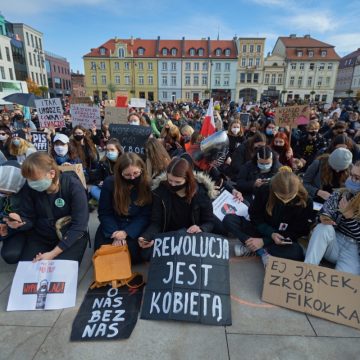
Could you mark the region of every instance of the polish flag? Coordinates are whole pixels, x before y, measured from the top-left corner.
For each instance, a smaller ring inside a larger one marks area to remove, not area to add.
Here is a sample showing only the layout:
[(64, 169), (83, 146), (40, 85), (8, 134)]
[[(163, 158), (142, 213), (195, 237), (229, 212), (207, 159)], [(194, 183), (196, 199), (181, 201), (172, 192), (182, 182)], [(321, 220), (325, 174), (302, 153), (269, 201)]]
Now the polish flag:
[(214, 118), (213, 107), (213, 100), (211, 97), (207, 111), (206, 115), (204, 119), (200, 133), (202, 135), (205, 137), (207, 137), (213, 134), (216, 130)]

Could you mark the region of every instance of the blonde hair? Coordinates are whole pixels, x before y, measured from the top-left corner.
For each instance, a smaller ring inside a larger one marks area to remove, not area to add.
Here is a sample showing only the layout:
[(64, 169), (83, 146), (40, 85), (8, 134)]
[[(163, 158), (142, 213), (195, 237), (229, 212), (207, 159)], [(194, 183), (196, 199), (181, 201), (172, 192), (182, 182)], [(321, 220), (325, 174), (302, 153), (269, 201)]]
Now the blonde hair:
[(268, 201), (266, 205), (266, 211), (271, 217), (274, 206), (277, 200), (275, 193), (283, 194), (296, 195), (299, 199), (296, 205), (305, 208), (307, 205), (308, 198), (308, 194), (301, 181), (299, 177), (293, 173), (287, 171), (283, 171), (278, 173), (271, 179), (270, 188), (270, 192)]
[(28, 149), (31, 148), (35, 148), (32, 144), (25, 140), (21, 138), (17, 138), (20, 140), (20, 144), (19, 146), (15, 146), (10, 140), (9, 151), (10, 155), (15, 156), (25, 155)]
[(314, 130), (318, 130), (320, 129), (320, 125), (318, 121), (316, 120), (311, 120), (306, 127), (307, 130), (310, 131)]

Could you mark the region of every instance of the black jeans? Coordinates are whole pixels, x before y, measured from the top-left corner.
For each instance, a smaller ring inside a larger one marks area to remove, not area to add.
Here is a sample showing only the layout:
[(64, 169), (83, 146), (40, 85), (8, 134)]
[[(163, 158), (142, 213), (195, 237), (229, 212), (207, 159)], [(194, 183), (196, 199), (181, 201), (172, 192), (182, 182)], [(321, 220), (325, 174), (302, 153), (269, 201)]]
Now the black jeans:
[[(225, 229), (236, 237), (245, 245), (245, 241), (252, 237), (263, 238), (263, 237), (252, 223), (244, 218), (236, 215), (226, 215), (223, 220), (223, 224)], [(263, 246), (270, 255), (277, 257), (289, 259), (291, 260), (302, 261), (304, 260), (304, 253), (302, 247), (296, 242), (296, 238), (292, 244), (286, 245), (278, 245), (274, 243)]]
[[(6, 262), (10, 264), (15, 264), (19, 261), (32, 261), (38, 253), (43, 253), (51, 251), (58, 243), (58, 239), (47, 239), (43, 236), (39, 234), (33, 229), (28, 231), (16, 233), (3, 241), (3, 245), (1, 251), (1, 255)], [(77, 240), (73, 245), (65, 250), (54, 259), (58, 260), (71, 260), (78, 261), (80, 266), (88, 241), (88, 235), (86, 232), (82, 237)]]
[[(142, 249), (139, 245), (137, 239), (128, 238), (127, 243), (130, 255), (132, 265), (148, 261), (150, 261), (152, 252), (152, 248)], [(100, 225), (97, 230), (95, 238), (94, 251), (96, 251), (101, 245), (105, 245), (112, 244), (113, 240), (110, 238), (105, 237), (103, 233), (101, 225)]]

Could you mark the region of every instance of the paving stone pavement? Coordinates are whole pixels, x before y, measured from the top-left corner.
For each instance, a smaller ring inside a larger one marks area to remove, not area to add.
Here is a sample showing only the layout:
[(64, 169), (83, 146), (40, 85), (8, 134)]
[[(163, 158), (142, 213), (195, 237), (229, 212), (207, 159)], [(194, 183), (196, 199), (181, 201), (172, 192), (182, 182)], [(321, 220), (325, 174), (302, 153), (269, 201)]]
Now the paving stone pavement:
[[(6, 312), (6, 308), (12, 279), (16, 266), (6, 264), (0, 259), (0, 359), (39, 360), (59, 359), (63, 360), (152, 359), (193, 359), (220, 360), (224, 359), (279, 360), (331, 359), (351, 360), (360, 359), (360, 331), (324, 320), (261, 302), (264, 271), (260, 259), (253, 257), (239, 258), (231, 257), (230, 265), (233, 325), (228, 327), (218, 327), (176, 322), (163, 322), (139, 320), (130, 338), (118, 341), (73, 343), (69, 341), (72, 323), (92, 279), (91, 257), (93, 249), (88, 248), (80, 268), (76, 307), (68, 309), (55, 311), (46, 311)], [(90, 222), (90, 230), (93, 238), (98, 222), (96, 212), (92, 212)], [(133, 269), (146, 274), (148, 266), (142, 265)]]

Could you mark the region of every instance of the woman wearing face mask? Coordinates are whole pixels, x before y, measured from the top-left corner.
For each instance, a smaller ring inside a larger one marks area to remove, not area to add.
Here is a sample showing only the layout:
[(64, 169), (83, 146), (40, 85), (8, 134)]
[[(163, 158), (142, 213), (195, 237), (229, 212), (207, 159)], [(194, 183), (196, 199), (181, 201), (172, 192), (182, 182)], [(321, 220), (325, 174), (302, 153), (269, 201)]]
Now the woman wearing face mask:
[(211, 198), (215, 198), (215, 189), (214, 184), (206, 175), (200, 174), (194, 175), (192, 167), (188, 161), (182, 158), (174, 158), (168, 166), (167, 171), (157, 178), (153, 183), (153, 202), (150, 226), (144, 231), (139, 239), (139, 245), (143, 248), (148, 248), (152, 246), (154, 237), (157, 234), (171, 231), (186, 230), (188, 234), (203, 232), (211, 232), (214, 225), (213, 210)]
[[(24, 185), (21, 205), (18, 213), (11, 213), (6, 222), (10, 229), (16, 229), (20, 232), (13, 236), (12, 240), (9, 244), (15, 261), (34, 261), (55, 259), (74, 260), (80, 263), (88, 241), (87, 230), (89, 216), (87, 202), (87, 196), (85, 190), (77, 176), (67, 172), (61, 174), (54, 159), (45, 153), (38, 152), (29, 156), (22, 165), (22, 174), (27, 180), (27, 184)], [(70, 217), (70, 223), (63, 230), (61, 234), (55, 230), (59, 225), (59, 221), (65, 217)]]
[(228, 157), (232, 158), (231, 157), (234, 152), (239, 145), (244, 141), (244, 134), (243, 129), (241, 123), (239, 119), (236, 119), (231, 122), (228, 128), (227, 134), (229, 139), (229, 148)]
[(260, 127), (259, 123), (256, 121), (250, 121), (248, 125), (246, 130), (245, 131), (245, 139), (248, 139), (254, 135), (255, 135), (255, 133), (259, 131)]
[(105, 153), (104, 157), (100, 160), (99, 165), (99, 182), (95, 185), (92, 186), (90, 191), (91, 195), (95, 200), (99, 201), (101, 192), (101, 189), (103, 185), (104, 180), (109, 176), (114, 174), (114, 169), (117, 159), (123, 154), (123, 150), (121, 145), (118, 139), (112, 138), (107, 143), (105, 149)]
[(0, 126), (4, 126), (5, 127), (9, 129), (7, 130), (13, 131), (14, 129), (14, 128), (11, 123), (11, 119), (9, 114), (7, 113), (3, 113), (2, 115), (2, 119), (0, 125)]
[(186, 152), (190, 147), (191, 143), (190, 142), (192, 134), (193, 136), (194, 130), (190, 125), (185, 125), (183, 126), (182, 126), (180, 131), (181, 133), (182, 139), (181, 137), (181, 142)]
[(128, 124), (131, 125), (135, 125), (139, 126), (140, 125), (144, 126), (148, 126), (145, 120), (142, 116), (138, 114), (133, 112), (134, 113), (130, 113), (128, 117)]
[(19, 130), (13, 133), (12, 132), (12, 137), (10, 141), (9, 148), (10, 160), (15, 159), (13, 160), (17, 160), (20, 165), (24, 162), (27, 157), (33, 153), (36, 152), (36, 148), (29, 142), (25, 140), (26, 136), (24, 132), (21, 130)]
[(253, 196), (256, 190), (261, 186), (265, 184), (269, 183), (270, 179), (277, 173), (281, 165), (277, 159), (276, 155), (272, 152), (271, 148), (267, 146), (263, 146), (258, 148), (252, 160), (245, 163), (240, 169), (236, 182), (235, 188), (242, 193), (245, 199), (250, 203), (253, 201)]
[(160, 140), (155, 138), (151, 138), (147, 140), (145, 147), (146, 161), (146, 166), (148, 174), (152, 180), (153, 179), (158, 176), (165, 171), (167, 167), (171, 160), (171, 159)]
[(352, 163), (352, 153), (348, 150), (344, 148), (337, 148), (330, 155), (326, 154), (322, 155), (309, 166), (303, 177), (304, 185), (310, 195), (314, 200), (322, 203), (329, 198), (334, 189), (343, 187), (346, 180), (349, 174), (349, 168)]
[(0, 126), (0, 149), (6, 158), (8, 158), (10, 157), (9, 150), (9, 143), (8, 139), (11, 137), (11, 133), (9, 129), (5, 126)]
[(351, 168), (349, 176), (345, 183), (345, 187), (336, 191), (329, 197), (320, 211), (320, 223), (315, 228), (311, 236), (307, 250), (305, 259), (305, 263), (318, 265), (323, 258), (332, 263), (336, 264), (335, 269), (339, 271), (360, 275), (360, 258), (359, 253), (360, 231), (360, 162), (356, 162)]
[(100, 224), (96, 234), (95, 245), (95, 250), (104, 244), (109, 244), (118, 245), (127, 244), (133, 264), (143, 261), (142, 252), (137, 242), (137, 238), (148, 225), (150, 220), (151, 206), (151, 195), (150, 184), (144, 163), (140, 157), (133, 153), (124, 153), (118, 160), (114, 169), (114, 175), (107, 178), (104, 182), (101, 192), (98, 211)]
[(92, 183), (96, 182), (98, 179), (98, 173), (97, 169), (98, 165), (99, 157), (96, 147), (93, 141), (91, 140), (89, 132), (83, 127), (78, 125), (73, 129), (72, 133), (72, 137), (70, 140), (70, 144), (75, 147), (80, 159), (84, 169), (85, 175), (87, 182)]
[(81, 161), (75, 149), (70, 142), (69, 138), (65, 135), (59, 133), (54, 136), (53, 141), (53, 146), (51, 152), (52, 157), (53, 157), (58, 165), (65, 165), (80, 164)]
[(289, 143), (288, 137), (284, 132), (280, 132), (275, 135), (273, 140), (271, 144), (271, 148), (275, 151), (278, 156), (278, 159), (281, 164), (293, 168), (293, 151)]
[(302, 134), (296, 144), (294, 149), (296, 158), (300, 159), (302, 166), (302, 171), (306, 171), (308, 167), (315, 159), (317, 155), (321, 150), (326, 148), (326, 141), (319, 132), (320, 124), (315, 120), (311, 120), (306, 127), (306, 132)]
[(276, 125), (275, 124), (274, 120), (270, 119), (266, 120), (263, 126), (262, 130), (265, 135), (267, 140), (267, 144), (270, 145), (272, 142), (274, 138), (274, 137), (277, 133)]
[(281, 171), (271, 179), (270, 184), (266, 184), (262, 186), (256, 191), (254, 200), (249, 209), (249, 214), (251, 222), (242, 217), (235, 215), (226, 215), (223, 221), (224, 227), (233, 234), (240, 240), (239, 248), (236, 253), (240, 256), (251, 252), (256, 252), (262, 259), (264, 266), (266, 266), (269, 254), (278, 257), (301, 261), (305, 258), (302, 247), (297, 242), (300, 237), (308, 235), (313, 218), (313, 203), (307, 192), (303, 186), (300, 179), (293, 173), (286, 171)]

